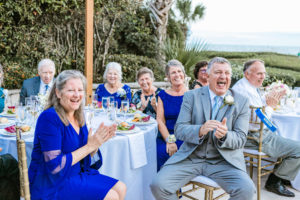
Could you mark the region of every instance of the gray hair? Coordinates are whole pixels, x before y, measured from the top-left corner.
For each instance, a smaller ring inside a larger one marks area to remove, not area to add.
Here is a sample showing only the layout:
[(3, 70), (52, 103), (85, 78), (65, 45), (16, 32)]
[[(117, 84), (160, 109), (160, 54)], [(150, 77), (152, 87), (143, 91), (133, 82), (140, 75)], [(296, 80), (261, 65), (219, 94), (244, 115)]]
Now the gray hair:
[(140, 77), (141, 76), (145, 74), (150, 74), (150, 76), (153, 81), (155, 80), (154, 75), (152, 70), (146, 67), (143, 67), (139, 69), (136, 74), (136, 80), (137, 82)]
[(49, 66), (53, 67), (53, 68), (55, 72), (55, 63), (50, 59), (42, 59), (38, 64), (38, 71), (40, 71), (41, 70), (43, 66)]
[(207, 68), (207, 74), (210, 74), (211, 69), (214, 64), (217, 63), (225, 64), (225, 63), (229, 65), (231, 69), (231, 63), (226, 59), (222, 57), (215, 57), (209, 61)]
[(2, 85), (4, 77), (4, 74), (2, 65), (0, 63), (0, 75), (1, 73), (0, 82), (0, 87)]
[(250, 66), (256, 62), (260, 62), (260, 63), (264, 64), (264, 61), (259, 59), (252, 59), (244, 63), (243, 73), (244, 72), (245, 73), (250, 67)]
[(181, 62), (175, 59), (173, 59), (169, 61), (168, 62), (165, 68), (165, 74), (168, 78), (169, 74), (170, 67), (177, 67), (181, 68), (181, 69), (185, 76), (186, 76), (185, 70), (184, 67)]
[(108, 80), (106, 78), (107, 74), (110, 69), (114, 69), (116, 70), (120, 81), (122, 80), (122, 72), (121, 65), (119, 63), (115, 62), (111, 62), (107, 64), (105, 69), (103, 77), (104, 81)]
[[(83, 74), (79, 71), (75, 70), (65, 70), (59, 74), (55, 80), (50, 92), (47, 104), (45, 109), (52, 107), (55, 109), (63, 123), (67, 126), (69, 125), (69, 121), (68, 121), (66, 113), (64, 109), (60, 103), (60, 99), (57, 97), (56, 92), (56, 88), (58, 91), (62, 91), (62, 90), (65, 86), (66, 82), (71, 79), (80, 79), (82, 82), (84, 90), (84, 93), (86, 93), (86, 79)], [(81, 127), (84, 126), (85, 122), (84, 117), (84, 112), (83, 112), (85, 101), (83, 100), (78, 110), (76, 110), (74, 114), (76, 119)], [(84, 98), (85, 100), (85, 96), (84, 94)]]

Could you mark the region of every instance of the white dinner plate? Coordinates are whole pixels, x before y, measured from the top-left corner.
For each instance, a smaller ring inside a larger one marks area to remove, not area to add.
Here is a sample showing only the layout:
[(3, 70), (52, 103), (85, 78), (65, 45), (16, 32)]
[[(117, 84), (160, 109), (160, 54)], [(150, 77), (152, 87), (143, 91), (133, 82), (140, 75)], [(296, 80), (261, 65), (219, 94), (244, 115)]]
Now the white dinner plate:
[[(17, 136), (16, 135), (16, 133), (12, 133), (8, 132), (4, 129), (0, 129), (0, 135), (8, 136), (13, 137)], [(22, 137), (23, 136), (26, 136), (34, 133), (34, 131), (32, 127), (31, 130), (26, 132), (21, 132)]]
[(134, 119), (132, 118), (128, 119), (127, 122), (132, 124), (139, 125), (147, 125), (151, 124), (156, 123), (156, 120), (154, 118), (150, 117), (150, 120), (146, 122), (143, 121), (139, 122), (135, 122), (131, 121)]
[(0, 113), (0, 117), (12, 118), (16, 118), (16, 114)]
[(116, 134), (129, 134), (136, 133), (140, 131), (140, 128), (135, 126), (135, 128), (131, 130), (127, 130), (121, 131), (123, 130), (118, 130), (117, 129)]
[(0, 123), (0, 128), (5, 128), (14, 124), (15, 124), (15, 121), (13, 120), (8, 120), (8, 122), (4, 123)]

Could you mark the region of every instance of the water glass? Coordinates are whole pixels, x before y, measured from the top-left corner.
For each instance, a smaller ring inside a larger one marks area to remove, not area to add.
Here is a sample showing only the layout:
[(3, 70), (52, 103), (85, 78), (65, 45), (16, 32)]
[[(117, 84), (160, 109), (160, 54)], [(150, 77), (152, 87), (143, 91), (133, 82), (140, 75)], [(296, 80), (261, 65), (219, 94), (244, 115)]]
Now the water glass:
[(23, 107), (21, 103), (17, 108), (17, 122), (21, 124), (25, 124), (24, 123), (27, 117), (27, 112), (24, 106)]
[(92, 103), (92, 105), (94, 109), (98, 108), (98, 95), (97, 94), (93, 94)]
[(129, 109), (129, 101), (127, 100), (122, 100), (121, 103), (121, 112), (123, 113), (123, 117), (125, 120), (125, 116)]
[(109, 108), (110, 102), (110, 101), (109, 97), (102, 97), (102, 106), (105, 112), (107, 112)]
[(86, 123), (88, 130), (92, 127), (92, 121), (94, 117), (94, 113), (93, 108), (92, 106), (88, 106), (90, 107), (86, 110), (85, 115), (86, 119)]

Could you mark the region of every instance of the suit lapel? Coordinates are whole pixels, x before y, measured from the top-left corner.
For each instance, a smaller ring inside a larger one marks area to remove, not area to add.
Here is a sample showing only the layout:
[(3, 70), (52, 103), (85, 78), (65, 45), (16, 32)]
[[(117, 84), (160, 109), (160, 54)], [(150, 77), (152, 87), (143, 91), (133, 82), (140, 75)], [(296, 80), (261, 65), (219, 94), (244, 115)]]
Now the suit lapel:
[[(224, 107), (222, 102), (223, 109), (222, 107), (217, 114), (216, 119), (218, 121), (222, 121), (224, 117), (225, 116), (227, 111), (230, 110), (231, 110), (232, 106), (226, 105)], [(232, 97), (232, 92), (229, 90), (228, 90), (224, 98), (228, 95), (231, 95)]]
[(201, 91), (201, 97), (200, 102), (202, 103), (202, 107), (204, 112), (205, 120), (206, 121), (210, 120), (211, 112), (211, 108), (212, 108), (210, 100), (209, 89), (208, 91), (208, 86), (205, 86)]
[(34, 90), (34, 94), (38, 95), (37, 94), (39, 93), (40, 85), (40, 77), (38, 77), (35, 79), (35, 83), (33, 88)]

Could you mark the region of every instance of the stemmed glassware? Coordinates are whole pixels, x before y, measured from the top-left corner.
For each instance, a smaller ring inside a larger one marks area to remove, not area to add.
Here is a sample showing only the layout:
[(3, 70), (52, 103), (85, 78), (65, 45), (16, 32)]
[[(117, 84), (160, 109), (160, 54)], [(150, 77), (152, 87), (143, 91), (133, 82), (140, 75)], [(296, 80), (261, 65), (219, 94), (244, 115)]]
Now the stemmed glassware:
[(90, 129), (92, 126), (92, 121), (94, 117), (94, 113), (93, 106), (89, 105), (89, 106), (85, 113), (86, 121), (87, 128)]
[(97, 94), (93, 94), (92, 103), (92, 105), (94, 109), (98, 108), (98, 95)]
[(110, 105), (110, 101), (109, 97), (102, 97), (102, 106), (105, 112), (108, 112), (109, 106)]
[(125, 117), (127, 113), (129, 110), (129, 101), (127, 100), (122, 100), (121, 103), (121, 113), (123, 114), (123, 118), (125, 121)]

